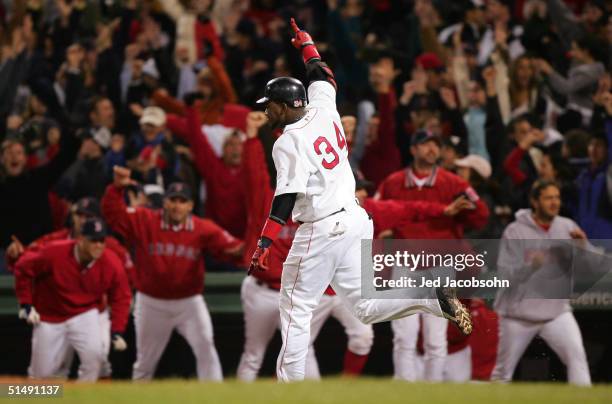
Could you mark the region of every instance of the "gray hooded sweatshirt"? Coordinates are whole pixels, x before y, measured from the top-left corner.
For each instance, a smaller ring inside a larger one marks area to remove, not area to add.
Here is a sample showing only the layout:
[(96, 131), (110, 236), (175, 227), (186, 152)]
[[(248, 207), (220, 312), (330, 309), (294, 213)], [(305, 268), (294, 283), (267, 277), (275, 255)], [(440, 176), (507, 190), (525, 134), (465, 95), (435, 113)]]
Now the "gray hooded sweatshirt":
[[(573, 265), (571, 255), (564, 260), (559, 260), (559, 255), (553, 253), (554, 257), (545, 261), (539, 269), (534, 269), (530, 264), (530, 254), (536, 251), (550, 251), (551, 247), (565, 247), (565, 251), (572, 251), (571, 243), (555, 240), (571, 240), (570, 232), (578, 228), (577, 224), (570, 219), (559, 216), (555, 217), (547, 232), (533, 220), (531, 209), (521, 209), (515, 214), (516, 220), (508, 226), (503, 233), (498, 260), (498, 273), (505, 279), (510, 280), (510, 288), (499, 288), (495, 301), (494, 307), (500, 316), (509, 317), (529, 321), (540, 322), (552, 320), (564, 312), (571, 311), (568, 297), (571, 291), (571, 275), (573, 271), (568, 271), (562, 268)], [(537, 298), (539, 296), (547, 298)]]

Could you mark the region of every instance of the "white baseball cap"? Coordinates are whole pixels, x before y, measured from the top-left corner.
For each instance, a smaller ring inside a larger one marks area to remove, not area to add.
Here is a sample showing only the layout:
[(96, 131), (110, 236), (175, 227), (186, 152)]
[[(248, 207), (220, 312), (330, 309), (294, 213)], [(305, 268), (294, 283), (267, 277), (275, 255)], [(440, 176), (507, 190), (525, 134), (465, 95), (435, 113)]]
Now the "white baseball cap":
[(490, 163), (484, 158), (479, 155), (471, 154), (463, 158), (455, 160), (455, 165), (459, 167), (463, 167), (470, 168), (474, 169), (479, 175), (485, 179), (487, 179), (491, 176), (492, 170)]
[(159, 127), (165, 125), (166, 121), (166, 116), (165, 112), (160, 108), (155, 106), (151, 106), (145, 108), (141, 117), (139, 121), (140, 124), (150, 124), (154, 126)]

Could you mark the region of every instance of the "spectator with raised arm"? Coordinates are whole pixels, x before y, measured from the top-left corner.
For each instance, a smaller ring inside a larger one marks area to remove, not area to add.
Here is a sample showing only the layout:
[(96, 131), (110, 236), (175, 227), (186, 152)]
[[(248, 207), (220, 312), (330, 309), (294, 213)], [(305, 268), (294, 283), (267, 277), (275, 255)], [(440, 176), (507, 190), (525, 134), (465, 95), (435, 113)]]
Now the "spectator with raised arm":
[(168, 116), (168, 127), (176, 135), (184, 139), (190, 145), (194, 159), (194, 163), (198, 172), (206, 184), (207, 194), (205, 209), (205, 215), (218, 223), (236, 237), (243, 237), (246, 226), (246, 198), (242, 184), (243, 170), (241, 166), (243, 147), (242, 135), (236, 130), (227, 135), (222, 143), (222, 155), (218, 156), (213, 149), (206, 135), (202, 130), (199, 111), (201, 107), (200, 101), (196, 100), (193, 105), (188, 107), (186, 111), (186, 118), (182, 119), (172, 115)]

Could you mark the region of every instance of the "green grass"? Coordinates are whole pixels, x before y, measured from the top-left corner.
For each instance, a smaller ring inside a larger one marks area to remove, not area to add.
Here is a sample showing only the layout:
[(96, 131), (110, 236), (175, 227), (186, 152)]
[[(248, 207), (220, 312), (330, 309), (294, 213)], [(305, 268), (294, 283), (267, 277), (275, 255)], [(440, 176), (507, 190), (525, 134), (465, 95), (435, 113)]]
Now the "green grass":
[[(495, 403), (517, 403), (521, 404), (568, 403), (576, 404), (595, 403), (612, 403), (612, 385), (600, 385), (589, 388), (579, 388), (559, 383), (553, 384), (542, 383), (501, 385), (481, 384), (456, 385), (450, 384), (414, 384), (392, 381), (388, 379), (360, 379), (352, 380), (331, 378), (320, 382), (309, 382), (290, 384), (279, 384), (269, 379), (250, 384), (229, 380), (222, 384), (200, 383), (193, 381), (172, 380), (138, 384), (126, 382), (101, 383), (94, 385), (67, 384), (64, 388), (64, 398), (50, 401), (63, 404), (74, 403), (176, 403), (180, 404), (197, 403), (245, 403), (249, 404), (266, 403), (300, 404), (305, 403), (340, 403), (344, 404), (363, 403), (385, 404), (390, 403), (456, 404)], [(18, 402), (30, 401), (22, 399)]]

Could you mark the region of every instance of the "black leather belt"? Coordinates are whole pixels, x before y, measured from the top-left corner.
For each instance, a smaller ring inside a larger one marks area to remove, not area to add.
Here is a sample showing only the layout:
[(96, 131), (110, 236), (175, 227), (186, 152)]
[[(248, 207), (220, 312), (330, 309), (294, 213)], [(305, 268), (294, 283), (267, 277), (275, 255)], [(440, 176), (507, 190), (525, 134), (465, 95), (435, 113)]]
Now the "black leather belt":
[(314, 221), (310, 222), (306, 222), (298, 221), (297, 223), (301, 225), (301, 224), (308, 223), (314, 223), (325, 219), (329, 217), (342, 212), (345, 211), (345, 208), (341, 208), (341, 209), (330, 214), (320, 219), (318, 219)]

